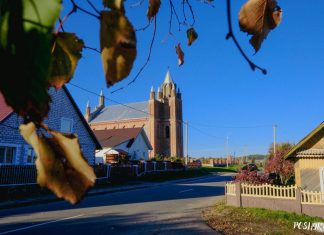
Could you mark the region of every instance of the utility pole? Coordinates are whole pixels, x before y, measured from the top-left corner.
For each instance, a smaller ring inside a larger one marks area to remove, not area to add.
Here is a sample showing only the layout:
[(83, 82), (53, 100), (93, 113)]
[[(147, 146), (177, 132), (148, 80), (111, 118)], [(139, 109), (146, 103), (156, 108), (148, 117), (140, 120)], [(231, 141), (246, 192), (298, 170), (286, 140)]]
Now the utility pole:
[(186, 154), (185, 163), (187, 166), (188, 162), (188, 122), (189, 121), (185, 122), (186, 126)]
[(273, 126), (273, 139), (274, 139), (273, 143), (273, 147), (274, 157), (276, 154), (276, 130), (277, 126), (275, 123)]
[(228, 147), (229, 143), (229, 137), (227, 134), (226, 141), (226, 156), (227, 154), (226, 159), (226, 163), (228, 169), (228, 164), (229, 150), (229, 145)]

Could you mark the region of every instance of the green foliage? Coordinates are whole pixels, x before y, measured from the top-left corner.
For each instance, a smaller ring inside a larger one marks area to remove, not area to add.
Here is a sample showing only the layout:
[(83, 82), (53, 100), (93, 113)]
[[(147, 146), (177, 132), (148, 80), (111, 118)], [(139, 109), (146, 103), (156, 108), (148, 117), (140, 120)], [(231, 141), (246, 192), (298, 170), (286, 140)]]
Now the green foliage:
[(26, 120), (31, 120), (40, 123), (47, 114), (49, 109), (48, 103), (50, 98), (47, 92), (48, 79), (51, 62), (51, 43), (53, 26), (60, 13), (61, 5), (61, 0), (46, 1), (40, 0), (29, 1), (27, 0), (19, 1), (5, 0), (0, 3), (0, 61), (2, 68), (2, 74), (11, 78), (7, 77), (0, 80), (0, 91), (3, 93), (7, 103), (19, 114)]

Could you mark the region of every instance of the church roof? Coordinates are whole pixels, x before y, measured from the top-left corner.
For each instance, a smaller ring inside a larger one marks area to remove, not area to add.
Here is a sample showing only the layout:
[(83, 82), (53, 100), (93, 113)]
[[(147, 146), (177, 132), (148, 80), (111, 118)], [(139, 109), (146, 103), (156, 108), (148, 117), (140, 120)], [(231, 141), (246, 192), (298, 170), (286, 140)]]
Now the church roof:
[(168, 83), (174, 84), (174, 83), (171, 76), (169, 69), (166, 74), (165, 79), (163, 84), (170, 84)]
[(6, 104), (5, 100), (1, 92), (0, 93), (0, 122), (2, 121), (13, 112), (12, 108)]
[(90, 123), (101, 122), (117, 120), (137, 119), (142, 118), (148, 118), (149, 116), (148, 103), (147, 101), (144, 102), (130, 103), (123, 105), (114, 105), (108, 106), (99, 111), (97, 115), (90, 121)]

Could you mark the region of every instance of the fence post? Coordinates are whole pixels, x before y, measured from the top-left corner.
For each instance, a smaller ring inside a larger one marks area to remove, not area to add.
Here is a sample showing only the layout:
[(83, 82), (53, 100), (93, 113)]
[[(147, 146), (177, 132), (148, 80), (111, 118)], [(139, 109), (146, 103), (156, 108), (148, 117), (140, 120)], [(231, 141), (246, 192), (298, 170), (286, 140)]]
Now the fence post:
[(302, 196), (301, 189), (300, 187), (296, 187), (296, 202), (295, 200), (296, 208), (296, 213), (301, 214), (302, 212)]
[(164, 170), (167, 171), (167, 162), (164, 162)]
[(144, 174), (146, 174), (147, 170), (147, 163), (148, 162), (144, 161)]
[(138, 167), (140, 166), (136, 165), (132, 165), (135, 167), (135, 175), (138, 176)]
[(153, 165), (153, 171), (156, 171), (156, 162), (154, 160)]
[(236, 200), (236, 204), (238, 207), (242, 207), (241, 192), (241, 184), (240, 182), (236, 182), (235, 185), (235, 192)]

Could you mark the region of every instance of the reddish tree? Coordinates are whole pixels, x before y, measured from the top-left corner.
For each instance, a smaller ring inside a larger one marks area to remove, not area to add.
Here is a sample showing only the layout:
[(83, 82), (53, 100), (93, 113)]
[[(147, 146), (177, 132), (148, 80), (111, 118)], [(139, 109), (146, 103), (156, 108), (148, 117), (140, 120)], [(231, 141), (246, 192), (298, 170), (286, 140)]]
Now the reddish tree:
[(253, 171), (245, 170), (241, 170), (235, 177), (235, 182), (240, 182), (245, 183), (256, 184), (271, 183), (271, 179), (269, 179), (268, 174), (262, 173), (255, 170)]
[(285, 154), (293, 147), (293, 145), (289, 143), (281, 143), (276, 145), (276, 152), (274, 155), (273, 147), (272, 145), (269, 149), (269, 156), (265, 166), (265, 172), (270, 173), (275, 173), (277, 178), (278, 183), (285, 185), (294, 177), (294, 167), (293, 162), (284, 159)]

